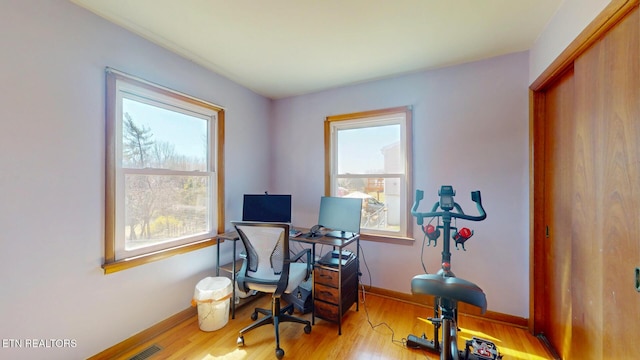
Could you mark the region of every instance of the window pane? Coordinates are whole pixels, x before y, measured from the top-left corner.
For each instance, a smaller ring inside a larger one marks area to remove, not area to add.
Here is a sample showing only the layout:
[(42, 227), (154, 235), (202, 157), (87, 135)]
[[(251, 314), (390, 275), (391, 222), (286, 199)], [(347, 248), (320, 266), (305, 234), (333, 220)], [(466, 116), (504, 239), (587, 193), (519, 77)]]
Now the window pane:
[(209, 232), (211, 227), (208, 220), (209, 210), (209, 176), (135, 175), (125, 175), (125, 249), (130, 250)]
[(188, 171), (207, 171), (207, 120), (190, 115), (126, 98), (123, 98), (122, 107), (123, 120), (122, 127), (122, 166), (126, 168), (157, 168)]
[(338, 130), (337, 137), (338, 174), (359, 174), (382, 173), (398, 173), (404, 171), (403, 164), (401, 160), (400, 135), (401, 126), (397, 124), (391, 125)]
[(396, 177), (388, 178), (368, 178), (342, 177), (338, 179), (338, 191), (336, 196), (342, 197), (361, 198), (363, 202), (362, 207), (361, 229), (379, 230), (383, 231), (400, 232), (401, 211), (400, 200), (400, 178)]

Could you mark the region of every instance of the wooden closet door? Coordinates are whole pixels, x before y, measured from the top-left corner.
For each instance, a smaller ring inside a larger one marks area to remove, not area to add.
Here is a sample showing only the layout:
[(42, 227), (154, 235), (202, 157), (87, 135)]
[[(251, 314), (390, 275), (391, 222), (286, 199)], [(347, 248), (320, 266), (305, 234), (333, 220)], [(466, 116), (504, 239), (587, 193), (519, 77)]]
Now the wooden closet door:
[(601, 359), (602, 350), (601, 331), (603, 325), (602, 320), (603, 247), (602, 230), (602, 183), (606, 175), (602, 172), (604, 159), (602, 131), (606, 127), (602, 105), (607, 96), (603, 88), (605, 77), (601, 59), (602, 53), (602, 42), (594, 44), (581, 58), (574, 63), (575, 79), (575, 134), (574, 161), (571, 173), (567, 175), (572, 178), (572, 216), (570, 224), (572, 231), (570, 271), (572, 296), (570, 300), (571, 316), (568, 320), (571, 330), (569, 337), (564, 339), (565, 344), (562, 353), (564, 359), (580, 358), (585, 359)]
[[(576, 76), (576, 89), (584, 77), (586, 86), (592, 86), (576, 93), (577, 108), (584, 107), (591, 108), (592, 121), (597, 140), (592, 151), (600, 176), (594, 181), (597, 205), (592, 215), (597, 225), (593, 240), (593, 245), (599, 246), (602, 260), (598, 261), (601, 266), (599, 273), (592, 274), (600, 278), (592, 286), (595, 304), (598, 300), (596, 295), (599, 291), (601, 311), (591, 315), (591, 309), (584, 309), (583, 318), (592, 319), (595, 324), (602, 324), (598, 335), (601, 343), (602, 353), (601, 359), (622, 359), (632, 357), (628, 347), (636, 342), (640, 329), (640, 295), (635, 288), (635, 268), (640, 265), (640, 38), (640, 14), (637, 8), (608, 33), (593, 51), (586, 53), (575, 62)], [(580, 301), (585, 307), (588, 303), (588, 299), (574, 299), (574, 304)], [(580, 239), (576, 237), (574, 248), (581, 246)], [(585, 342), (575, 342), (576, 347), (582, 347)], [(588, 66), (583, 71), (579, 71), (583, 63)], [(584, 277), (584, 282), (590, 282), (594, 279)], [(597, 76), (592, 74), (594, 68), (598, 70)], [(592, 341), (593, 337), (589, 336), (584, 341)], [(596, 86), (602, 91), (592, 91)], [(582, 258), (586, 263), (590, 258)]]
[(545, 294), (543, 332), (563, 359), (622, 359), (634, 357), (633, 348), (640, 330), (640, 293), (635, 290), (635, 269), (640, 263), (640, 16), (637, 6), (630, 14), (574, 61), (572, 69), (545, 91), (544, 180), (544, 217), (550, 233), (544, 244), (544, 259), (535, 262), (544, 264)]
[(543, 272), (535, 275), (544, 277), (545, 311), (542, 315), (547, 321), (545, 335), (552, 344), (561, 344), (571, 331), (571, 245), (571, 226), (566, 225), (571, 223), (572, 193), (573, 186), (570, 174), (573, 161), (574, 107), (574, 75), (572, 70), (562, 76), (545, 95), (545, 105), (546, 120), (544, 129), (545, 149), (545, 183), (553, 186), (545, 186), (544, 196), (545, 216), (544, 263)]

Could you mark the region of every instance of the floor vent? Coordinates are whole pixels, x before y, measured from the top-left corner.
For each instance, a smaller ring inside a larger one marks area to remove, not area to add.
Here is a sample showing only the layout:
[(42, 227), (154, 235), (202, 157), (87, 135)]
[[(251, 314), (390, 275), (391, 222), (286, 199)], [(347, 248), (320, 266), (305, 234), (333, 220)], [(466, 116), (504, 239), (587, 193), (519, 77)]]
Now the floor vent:
[(134, 356), (129, 359), (130, 360), (143, 360), (148, 358), (154, 354), (162, 350), (163, 349), (159, 346), (154, 344), (150, 347), (146, 349)]

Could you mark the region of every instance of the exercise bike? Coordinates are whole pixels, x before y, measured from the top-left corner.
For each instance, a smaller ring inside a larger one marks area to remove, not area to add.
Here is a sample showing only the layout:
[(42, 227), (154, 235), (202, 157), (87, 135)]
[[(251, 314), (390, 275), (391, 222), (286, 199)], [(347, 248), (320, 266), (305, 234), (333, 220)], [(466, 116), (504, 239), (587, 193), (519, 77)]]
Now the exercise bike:
[[(423, 191), (417, 189), (415, 199), (411, 212), (421, 227), (430, 245), (436, 246), (442, 230), (443, 249), (442, 254), (441, 269), (435, 274), (428, 273), (415, 276), (411, 282), (411, 290), (413, 294), (423, 294), (435, 296), (434, 316), (428, 319), (434, 326), (434, 336), (430, 341), (424, 334), (420, 337), (410, 334), (407, 339), (407, 347), (420, 348), (439, 353), (441, 360), (489, 360), (502, 359), (496, 347), (492, 342), (475, 337), (467, 342), (464, 351), (458, 350), (457, 341), (457, 304), (461, 301), (479, 307), (484, 315), (487, 306), (486, 297), (482, 289), (473, 283), (456, 277), (451, 270), (451, 257), (450, 246), (452, 238), (458, 250), (460, 245), (466, 251), (464, 244), (473, 235), (473, 231), (466, 228), (459, 229), (451, 224), (453, 220), (459, 219), (473, 221), (482, 221), (487, 217), (482, 205), (480, 191), (473, 191), (470, 197), (475, 204), (480, 215), (474, 216), (466, 215), (458, 204), (454, 201), (455, 191), (452, 186), (443, 185), (438, 192), (440, 200), (434, 204), (430, 212), (418, 212), (418, 206), (423, 197)], [(428, 224), (424, 224), (424, 218), (431, 218)], [(442, 342), (439, 341), (440, 329)], [(435, 218), (436, 225), (431, 224)]]

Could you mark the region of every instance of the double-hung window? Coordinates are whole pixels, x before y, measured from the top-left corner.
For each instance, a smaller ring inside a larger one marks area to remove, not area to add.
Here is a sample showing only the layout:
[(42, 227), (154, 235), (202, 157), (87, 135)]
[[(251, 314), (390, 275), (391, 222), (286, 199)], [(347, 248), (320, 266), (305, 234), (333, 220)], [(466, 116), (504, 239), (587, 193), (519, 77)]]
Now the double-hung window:
[(109, 273), (213, 244), (222, 224), (224, 207), (222, 194), (221, 169), (224, 111), (220, 107), (107, 68), (107, 131), (105, 253), (104, 270)]
[(409, 239), (412, 235), (410, 222), (411, 162), (411, 107), (398, 107), (387, 109), (332, 116), (327, 117), (325, 123), (325, 193), (330, 196), (362, 198), (361, 231), (364, 239), (376, 240)]

